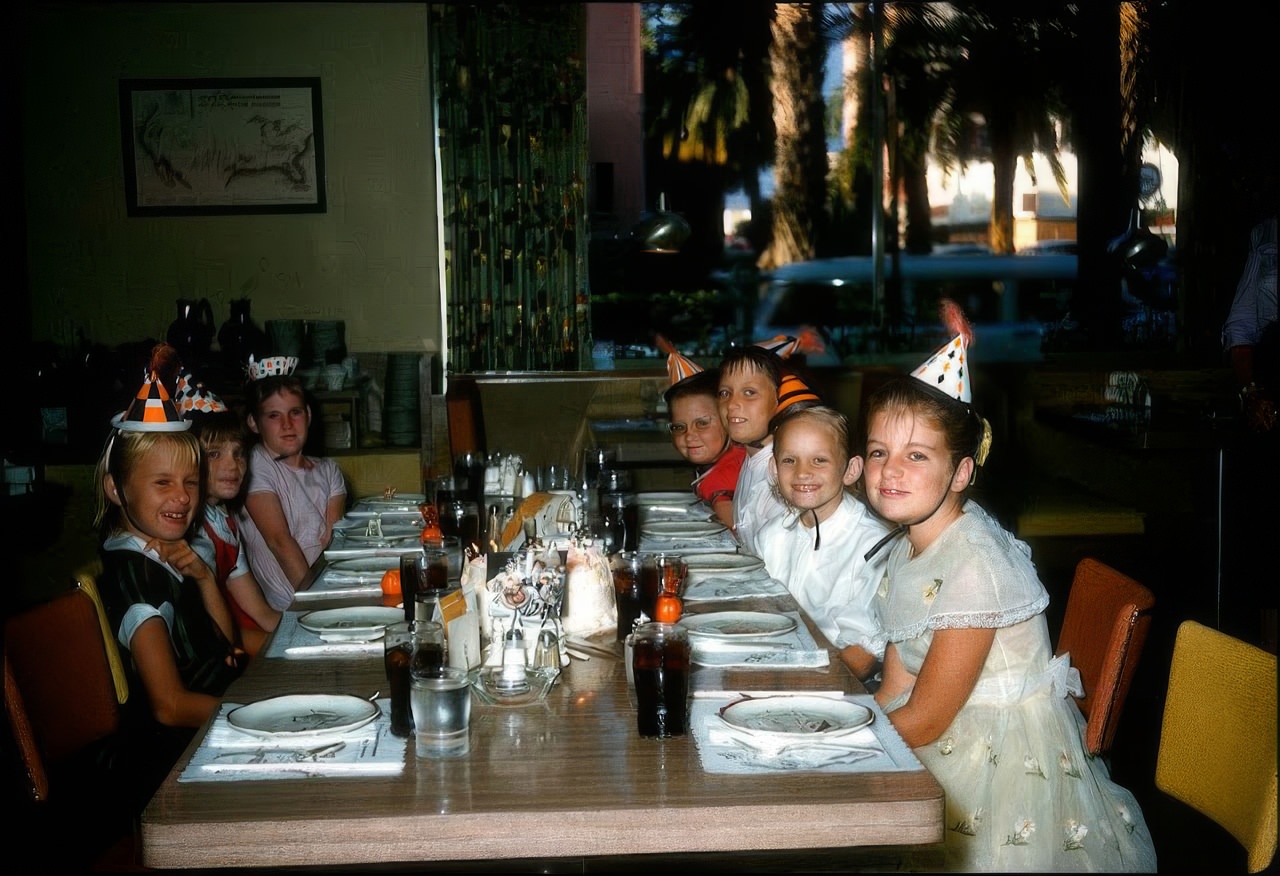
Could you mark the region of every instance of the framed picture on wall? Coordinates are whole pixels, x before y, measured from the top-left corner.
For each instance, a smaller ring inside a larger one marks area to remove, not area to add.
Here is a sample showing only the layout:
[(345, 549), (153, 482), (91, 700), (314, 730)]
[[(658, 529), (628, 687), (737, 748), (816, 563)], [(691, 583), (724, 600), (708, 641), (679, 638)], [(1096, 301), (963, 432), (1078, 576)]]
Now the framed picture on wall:
[(158, 216), (326, 212), (323, 134), (319, 78), (123, 79), (119, 86), (125, 188), (128, 216)]

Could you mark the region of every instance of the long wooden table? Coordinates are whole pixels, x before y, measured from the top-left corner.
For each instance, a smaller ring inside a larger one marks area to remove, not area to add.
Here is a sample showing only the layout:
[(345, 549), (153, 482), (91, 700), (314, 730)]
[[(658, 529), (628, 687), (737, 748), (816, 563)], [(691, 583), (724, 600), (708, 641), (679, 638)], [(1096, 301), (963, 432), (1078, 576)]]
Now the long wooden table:
[[(426, 862), (571, 861), (572, 870), (631, 855), (694, 856), (698, 853), (784, 852), (788, 861), (799, 850), (935, 843), (943, 839), (944, 792), (928, 771), (720, 775), (703, 771), (692, 735), (660, 741), (639, 737), (621, 659), (572, 660), (543, 703), (516, 708), (493, 706), (473, 697), (470, 755), (453, 761), (417, 760), (409, 740), (406, 769), (398, 776), (180, 783), (176, 779), (199, 742), (200, 733), (142, 814), (142, 863), (152, 868), (379, 865), (401, 862), (420, 868)], [(366, 696), (386, 686), (381, 658), (256, 659), (225, 696), (227, 702), (247, 702), (284, 693), (342, 693)], [(828, 669), (695, 669), (694, 689), (731, 691), (804, 690), (864, 691), (835, 655)], [(726, 605), (700, 604), (697, 609), (796, 609), (791, 600)], [(598, 641), (617, 651), (611, 631)]]

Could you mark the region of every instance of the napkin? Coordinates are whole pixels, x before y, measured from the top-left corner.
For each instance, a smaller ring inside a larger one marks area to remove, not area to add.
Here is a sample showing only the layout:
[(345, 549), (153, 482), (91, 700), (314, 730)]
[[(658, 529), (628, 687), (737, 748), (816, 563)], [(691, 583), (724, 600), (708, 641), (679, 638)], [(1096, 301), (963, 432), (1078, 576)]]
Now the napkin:
[(713, 576), (707, 576), (691, 570), (688, 574), (688, 582), (682, 595), (685, 602), (744, 599), (748, 598), (786, 596), (789, 592), (784, 584), (770, 577), (766, 571), (762, 569), (751, 572), (735, 575), (723, 572)]
[(719, 716), (720, 709), (741, 697), (742, 693), (726, 692), (719, 697), (703, 696), (691, 700), (690, 724), (703, 768), (709, 773), (768, 774), (790, 771), (821, 770), (828, 772), (875, 772), (920, 770), (925, 768), (906, 745), (870, 695), (849, 695), (849, 700), (871, 709), (875, 717), (871, 725), (852, 733), (830, 738), (816, 737), (791, 743), (778, 743), (775, 738), (728, 724)]
[(639, 545), (640, 551), (653, 552), (698, 553), (731, 553), (737, 550), (738, 544), (733, 535), (727, 530), (722, 530), (712, 535), (704, 536), (661, 536), (646, 534), (642, 525)]
[(797, 620), (796, 628), (789, 633), (765, 638), (736, 638), (726, 639), (690, 634), (693, 661), (698, 665), (724, 667), (812, 668), (821, 668), (830, 664), (830, 655), (826, 648), (818, 644), (797, 612), (784, 612), (787, 616)]
[(381, 639), (368, 642), (325, 642), (320, 636), (305, 629), (298, 623), (300, 614), (294, 611), (285, 611), (282, 616), (279, 624), (262, 656), (292, 658), (339, 656), (348, 657), (381, 656), (385, 648)]
[(227, 714), (240, 704), (223, 703), (205, 736), (178, 778), (179, 782), (271, 779), (317, 777), (394, 775), (403, 771), (406, 758), (406, 741), (390, 734), (389, 699), (376, 700), (381, 712), (374, 721), (346, 733), (313, 734), (285, 737), (258, 736), (242, 732), (227, 723)]

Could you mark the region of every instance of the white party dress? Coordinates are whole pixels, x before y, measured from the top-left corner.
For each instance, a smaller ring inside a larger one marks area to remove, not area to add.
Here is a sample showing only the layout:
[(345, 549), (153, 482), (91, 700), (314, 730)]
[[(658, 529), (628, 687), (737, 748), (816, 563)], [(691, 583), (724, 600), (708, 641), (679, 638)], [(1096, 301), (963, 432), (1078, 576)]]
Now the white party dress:
[[(914, 750), (946, 793), (945, 842), (908, 857), (907, 869), (1028, 872), (1101, 871), (1154, 872), (1157, 865), (1152, 839), (1134, 795), (1112, 781), (1105, 761), (1087, 755), (1083, 741), (1084, 718), (1068, 691), (1079, 688), (1079, 676), (1066, 657), (1055, 659), (1043, 613), (1049, 599), (1031, 561), (1029, 548), (970, 502), (965, 513), (920, 554), (913, 557), (905, 537), (894, 543), (877, 601), (886, 641), (894, 644), (906, 670), (917, 677), (936, 629), (995, 628), (995, 638), (974, 690), (949, 727), (934, 741)], [(885, 705), (890, 714), (911, 698), (909, 690)]]

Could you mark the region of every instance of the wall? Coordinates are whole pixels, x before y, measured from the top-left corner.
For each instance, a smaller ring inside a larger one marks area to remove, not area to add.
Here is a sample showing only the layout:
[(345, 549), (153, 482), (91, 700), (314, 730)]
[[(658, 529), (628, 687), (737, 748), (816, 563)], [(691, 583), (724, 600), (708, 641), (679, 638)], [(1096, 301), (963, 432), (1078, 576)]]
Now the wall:
[[(426, 4), (400, 3), (65, 3), (25, 4), (25, 55), (22, 63), (24, 172), (32, 340), (71, 345), (81, 330), (89, 341), (109, 346), (164, 335), (179, 298), (208, 298), (218, 324), (229, 316), (229, 300), (248, 296), (258, 325), (271, 318), (344, 319), (350, 351), (422, 350), (441, 343), (440, 274)], [(319, 76), (321, 83), (328, 208), (323, 214), (142, 218), (126, 217), (117, 85), (120, 78), (243, 77)]]

